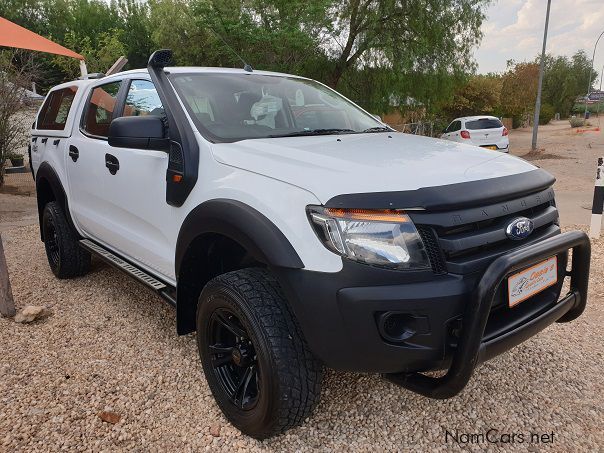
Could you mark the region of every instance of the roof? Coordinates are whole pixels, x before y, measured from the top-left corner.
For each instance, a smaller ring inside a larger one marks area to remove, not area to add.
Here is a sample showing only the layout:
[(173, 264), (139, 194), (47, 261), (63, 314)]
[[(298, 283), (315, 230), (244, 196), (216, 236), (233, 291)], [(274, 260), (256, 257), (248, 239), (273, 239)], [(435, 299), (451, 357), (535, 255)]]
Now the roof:
[[(248, 75), (252, 74), (261, 75), (266, 75), (288, 77), (303, 78), (303, 77), (291, 74), (268, 71), (254, 70), (251, 73), (241, 68), (210, 67), (185, 66), (176, 66), (172, 67), (166, 67), (165, 71), (169, 73), (219, 73), (242, 74)], [(135, 69), (117, 73), (106, 77), (112, 77), (118, 75), (142, 73), (147, 74), (149, 70), (145, 69)]]
[[(251, 74), (284, 77), (288, 77), (302, 79), (308, 79), (301, 76), (268, 71), (255, 70), (251, 73), (239, 68), (207, 67), (165, 67), (167, 73), (202, 73), (213, 74), (218, 73), (250, 75)], [(123, 76), (134, 75), (148, 76), (148, 69), (135, 69), (121, 72), (99, 78), (83, 79), (78, 79), (71, 81), (65, 82), (52, 88), (53, 90), (72, 86), (86, 86), (100, 81), (107, 82), (115, 78), (119, 78)]]
[(43, 37), (4, 18), (0, 17), (0, 46), (18, 48), (38, 51), (66, 56), (79, 59), (84, 60), (83, 56), (48, 39)]
[(455, 121), (460, 120), (469, 121), (483, 119), (500, 119), (496, 117), (491, 115), (476, 115), (474, 116), (469, 116), (456, 118)]

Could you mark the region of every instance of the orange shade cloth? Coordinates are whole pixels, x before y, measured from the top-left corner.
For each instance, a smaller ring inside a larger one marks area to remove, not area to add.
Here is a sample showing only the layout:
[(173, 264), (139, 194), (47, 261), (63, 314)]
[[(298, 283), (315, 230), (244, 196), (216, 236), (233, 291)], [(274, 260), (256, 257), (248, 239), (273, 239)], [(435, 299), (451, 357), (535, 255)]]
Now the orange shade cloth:
[(73, 51), (43, 37), (18, 25), (11, 22), (4, 18), (0, 17), (0, 46), (11, 47), (38, 51), (66, 56), (82, 60), (84, 60), (83, 56)]

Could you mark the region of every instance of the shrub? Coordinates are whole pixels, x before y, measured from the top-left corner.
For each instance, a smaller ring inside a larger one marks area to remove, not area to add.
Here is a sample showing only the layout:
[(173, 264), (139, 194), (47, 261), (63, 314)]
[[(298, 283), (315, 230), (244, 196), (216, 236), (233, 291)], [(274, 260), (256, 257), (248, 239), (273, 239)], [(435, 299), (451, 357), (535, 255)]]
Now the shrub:
[(570, 124), (572, 128), (581, 127), (585, 125), (585, 121), (583, 118), (577, 117), (571, 117), (569, 120)]
[(555, 111), (554, 107), (549, 104), (545, 104), (541, 106), (539, 118), (539, 124), (541, 125), (545, 125), (549, 123), (554, 117), (555, 115)]

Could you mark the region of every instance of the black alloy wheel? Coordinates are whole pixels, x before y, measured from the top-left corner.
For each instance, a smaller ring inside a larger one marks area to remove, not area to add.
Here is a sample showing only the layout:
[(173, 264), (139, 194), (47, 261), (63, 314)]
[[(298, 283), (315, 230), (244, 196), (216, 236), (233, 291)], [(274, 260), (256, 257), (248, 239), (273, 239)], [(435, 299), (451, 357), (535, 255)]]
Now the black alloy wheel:
[(197, 312), (197, 342), (204, 373), (211, 391), (218, 405), (228, 420), (243, 433), (258, 439), (268, 438), (300, 424), (309, 416), (319, 400), (322, 375), (322, 367), (308, 348), (296, 319), (291, 313), (277, 281), (268, 270), (259, 268), (248, 268), (219, 275), (207, 283), (199, 298)]
[(225, 308), (221, 308), (214, 311), (211, 317), (207, 334), (213, 372), (216, 379), (233, 404), (243, 410), (248, 410), (254, 407), (257, 402), (259, 394), (259, 378), (257, 358), (254, 346), (248, 333), (235, 313)]

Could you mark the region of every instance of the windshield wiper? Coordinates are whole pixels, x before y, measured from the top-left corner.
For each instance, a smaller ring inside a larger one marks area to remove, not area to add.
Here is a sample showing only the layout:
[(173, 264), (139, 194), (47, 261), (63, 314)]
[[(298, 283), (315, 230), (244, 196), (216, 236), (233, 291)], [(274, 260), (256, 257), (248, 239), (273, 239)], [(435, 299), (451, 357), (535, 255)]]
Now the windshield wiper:
[(384, 126), (376, 126), (378, 127), (373, 127), (366, 129), (361, 132), (365, 133), (384, 132), (391, 132), (393, 131), (389, 128)]
[(353, 133), (357, 132), (351, 129), (335, 128), (326, 128), (322, 129), (317, 129), (297, 131), (289, 133), (283, 134), (268, 135), (269, 138), (288, 137), (304, 136), (323, 135), (331, 135), (343, 133)]

